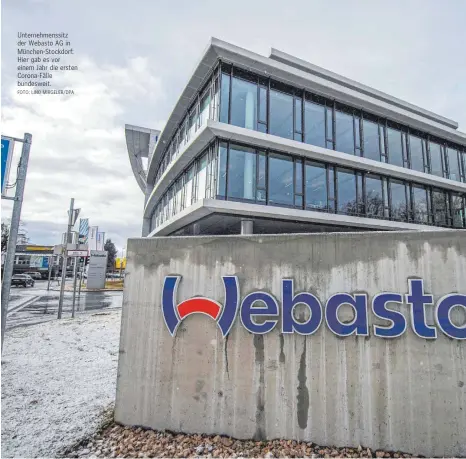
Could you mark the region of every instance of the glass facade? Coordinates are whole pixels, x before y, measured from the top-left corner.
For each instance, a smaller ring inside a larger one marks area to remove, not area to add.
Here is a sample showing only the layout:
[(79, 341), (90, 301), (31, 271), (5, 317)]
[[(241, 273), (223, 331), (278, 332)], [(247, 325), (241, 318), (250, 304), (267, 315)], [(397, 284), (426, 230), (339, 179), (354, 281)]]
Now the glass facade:
[(450, 143), (410, 128), (308, 92), (243, 70), (223, 63), (215, 68), (209, 81), (201, 90), (166, 148), (156, 175), (157, 182), (171, 162), (178, 157), (180, 149), (190, 141), (200, 127), (210, 118), (237, 126), (307, 143), (321, 147), (367, 158), (459, 181), (466, 182), (466, 147)]
[(226, 141), (216, 141), (180, 174), (159, 201), (152, 218), (152, 230), (200, 199), (211, 198), (342, 214), (448, 227), (466, 228), (466, 195), (420, 184), (312, 160)]

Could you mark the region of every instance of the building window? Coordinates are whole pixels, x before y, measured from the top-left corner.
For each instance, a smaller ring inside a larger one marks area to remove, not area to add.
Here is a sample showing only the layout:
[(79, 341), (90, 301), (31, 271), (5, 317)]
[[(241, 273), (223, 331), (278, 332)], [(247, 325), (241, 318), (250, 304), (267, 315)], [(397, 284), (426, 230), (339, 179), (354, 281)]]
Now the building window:
[(426, 152), (425, 140), (413, 135), (409, 135), (410, 159), (411, 168), (420, 172), (426, 172), (425, 150)]
[(217, 195), (222, 198), (226, 198), (226, 193), (227, 171), (227, 144), (224, 142), (219, 143), (218, 167)]
[(432, 202), (434, 222), (437, 225), (445, 226), (448, 222), (447, 194), (443, 191), (439, 190), (433, 190), (432, 195)]
[(305, 190), (306, 208), (314, 210), (327, 210), (328, 205), (327, 202), (327, 174), (325, 165), (316, 162), (306, 161), (305, 168)]
[(271, 204), (287, 205), (292, 206), (294, 205), (294, 194), (293, 177), (294, 173), (293, 168), (293, 161), (291, 157), (274, 154), (269, 154), (269, 175), (268, 179), (269, 187), (269, 195), (268, 202)]
[(313, 102), (305, 101), (305, 112), (304, 116), (305, 120), (305, 143), (314, 145), (325, 148), (326, 146), (326, 127), (325, 106), (314, 103)]
[(429, 142), (430, 162), (430, 173), (438, 176), (443, 177), (442, 156), (442, 152), (443, 148), (440, 144), (433, 142)]
[(339, 168), (337, 170), (337, 207), (338, 213), (342, 213), (352, 215), (357, 214), (357, 204), (356, 181), (355, 171)]
[(403, 155), (402, 138), (401, 131), (391, 128), (387, 128), (388, 155), (389, 163), (397, 166), (404, 167)]
[(364, 141), (363, 143), (364, 157), (374, 160), (379, 161), (381, 160), (380, 146), (379, 131), (379, 125), (371, 121), (364, 119), (363, 122), (363, 135)]
[(458, 194), (452, 194), (451, 198), (452, 218), (453, 227), (460, 228), (466, 227), (466, 198)]
[(384, 208), (383, 187), (381, 178), (373, 175), (368, 174), (365, 178), (365, 192), (366, 214), (370, 216), (382, 218), (384, 215)]
[(270, 90), (270, 116), (269, 133), (275, 135), (289, 139), (293, 139), (293, 96), (274, 90)]
[(460, 157), (459, 152), (455, 149), (448, 147), (446, 150), (446, 154), (448, 162), (448, 178), (457, 181), (461, 181), (460, 164)]
[(295, 197), (294, 198), (294, 203), (295, 207), (302, 208), (304, 203), (303, 196), (303, 164), (302, 159), (295, 159), (294, 164), (295, 169), (294, 186)]
[(200, 103), (200, 113), (199, 122), (200, 126), (206, 124), (207, 120), (209, 117), (209, 113), (211, 101), (211, 97), (210, 88), (207, 89), (207, 90), (201, 98)]
[(338, 151), (351, 154), (354, 154), (355, 148), (354, 131), (353, 116), (338, 110), (335, 110), (335, 120), (336, 124), (335, 131), (336, 135), (335, 142), (336, 144), (335, 149)]
[(421, 223), (426, 224), (430, 222), (429, 214), (429, 194), (428, 190), (424, 187), (420, 185), (412, 185), (412, 217), (415, 223)]
[(184, 208), (188, 207), (192, 204), (193, 200), (193, 194), (194, 170), (194, 166), (191, 166), (186, 175), (186, 177), (184, 189)]
[(195, 196), (196, 201), (202, 199), (206, 197), (207, 173), (207, 153), (199, 160), (198, 167), (197, 177), (196, 184), (196, 198)]
[(253, 201), (255, 200), (256, 191), (255, 187), (256, 179), (256, 154), (254, 149), (230, 144), (228, 159), (228, 190), (227, 194), (228, 198)]
[(257, 189), (256, 198), (258, 202), (266, 203), (266, 187), (267, 179), (266, 181), (267, 173), (267, 155), (263, 152), (259, 152), (257, 156)]
[(256, 130), (257, 122), (257, 84), (234, 77), (232, 81), (231, 108), (231, 124), (241, 127), (253, 130)]
[(390, 180), (390, 213), (393, 220), (407, 221), (408, 219), (407, 207), (406, 184), (400, 181), (396, 180)]
[(229, 122), (229, 107), (231, 76), (222, 72), (221, 81), (221, 89), (220, 112), (220, 122), (227, 123)]

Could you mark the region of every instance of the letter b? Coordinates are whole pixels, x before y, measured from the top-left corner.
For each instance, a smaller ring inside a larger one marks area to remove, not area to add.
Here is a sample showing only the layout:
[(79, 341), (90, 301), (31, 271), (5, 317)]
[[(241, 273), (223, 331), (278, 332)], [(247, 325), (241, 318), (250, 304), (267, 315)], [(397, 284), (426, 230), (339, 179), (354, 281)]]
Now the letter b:
[[(315, 333), (318, 329), (322, 321), (322, 307), (318, 299), (313, 295), (309, 293), (300, 293), (294, 296), (293, 280), (289, 279), (284, 279), (282, 282), (282, 306), (283, 310), (282, 327), (282, 333), (292, 333), (295, 331), (300, 334), (305, 335), (309, 335)], [(299, 304), (303, 304), (307, 305), (310, 311), (310, 318), (306, 323), (297, 322), (293, 315), (293, 308)]]

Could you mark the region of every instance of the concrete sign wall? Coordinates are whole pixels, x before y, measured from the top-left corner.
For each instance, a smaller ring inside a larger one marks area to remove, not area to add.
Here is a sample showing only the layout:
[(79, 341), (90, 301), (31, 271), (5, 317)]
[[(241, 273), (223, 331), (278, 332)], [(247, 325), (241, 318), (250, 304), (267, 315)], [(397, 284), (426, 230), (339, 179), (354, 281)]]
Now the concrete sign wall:
[(290, 438), (330, 445), (364, 446), (404, 451), (431, 456), (466, 455), (466, 339), (466, 244), (466, 231), (419, 232), (412, 232), (131, 239), (128, 246), (115, 416), (117, 422), (175, 431), (225, 434), (240, 438)]
[(88, 267), (87, 278), (87, 289), (103, 289), (105, 286), (106, 273), (107, 259), (108, 254), (106, 251), (102, 251), (90, 250), (90, 258)]

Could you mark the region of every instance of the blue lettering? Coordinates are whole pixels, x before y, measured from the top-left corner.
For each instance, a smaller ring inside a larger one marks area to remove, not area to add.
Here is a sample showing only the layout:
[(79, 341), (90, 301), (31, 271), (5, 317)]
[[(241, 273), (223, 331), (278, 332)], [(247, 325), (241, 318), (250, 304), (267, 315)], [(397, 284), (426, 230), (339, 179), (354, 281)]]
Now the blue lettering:
[(437, 305), (436, 314), (437, 324), (446, 335), (452, 338), (462, 340), (466, 339), (466, 323), (461, 327), (456, 326), (451, 322), (450, 315), (451, 310), (456, 306), (463, 306), (466, 313), (466, 295), (458, 294), (450, 294), (440, 299)]
[[(367, 294), (355, 294), (354, 296), (349, 294), (335, 294), (327, 300), (326, 311), (326, 321), (328, 326), (332, 332), (339, 336), (348, 336), (353, 334), (367, 336), (369, 333), (368, 329), (367, 310)], [(349, 324), (345, 324), (340, 321), (338, 317), (338, 308), (344, 304), (348, 304), (353, 307), (355, 314), (354, 320)]]
[(401, 294), (391, 293), (382, 293), (377, 295), (373, 298), (372, 309), (375, 315), (380, 318), (390, 322), (389, 326), (374, 325), (374, 335), (379, 337), (390, 338), (401, 336), (406, 331), (406, 319), (400, 312), (388, 309), (385, 304), (389, 302), (396, 303), (403, 303), (403, 297)]
[[(300, 334), (304, 335), (308, 335), (312, 334), (318, 330), (322, 321), (322, 307), (318, 299), (310, 293), (301, 293), (293, 296), (294, 293), (293, 280), (287, 279), (282, 281), (282, 306), (283, 310), (282, 319), (282, 333), (292, 333), (295, 331)], [(310, 311), (310, 319), (305, 323), (298, 322), (294, 319), (293, 312), (294, 307), (299, 304), (303, 304), (307, 305)]]
[(406, 295), (406, 300), (408, 304), (411, 304), (411, 322), (413, 330), (419, 337), (430, 339), (435, 339), (437, 336), (437, 331), (435, 327), (427, 326), (425, 318), (425, 304), (433, 304), (433, 295), (424, 295), (424, 287), (422, 279), (409, 279), (409, 294)]
[[(262, 334), (270, 332), (275, 326), (278, 320), (274, 319), (265, 321), (261, 324), (255, 323), (252, 316), (278, 316), (278, 306), (277, 302), (273, 296), (265, 292), (253, 292), (245, 297), (241, 305), (241, 310), (240, 315), (243, 326), (250, 332), (256, 334)], [(261, 302), (265, 304), (265, 307), (252, 307), (255, 302)]]

